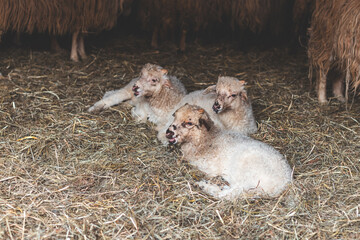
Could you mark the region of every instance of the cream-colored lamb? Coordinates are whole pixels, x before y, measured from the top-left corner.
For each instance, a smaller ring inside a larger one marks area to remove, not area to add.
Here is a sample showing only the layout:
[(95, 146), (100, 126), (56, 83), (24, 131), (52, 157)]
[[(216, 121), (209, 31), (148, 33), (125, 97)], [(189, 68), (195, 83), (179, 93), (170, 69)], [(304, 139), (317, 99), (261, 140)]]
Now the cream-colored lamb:
[[(186, 95), (186, 90), (177, 78), (173, 76), (169, 76), (167, 70), (157, 65), (147, 63), (144, 66), (140, 72), (140, 76), (131, 80), (126, 86), (120, 89), (106, 92), (103, 98), (87, 110), (90, 112), (96, 112), (105, 109), (123, 102), (127, 102), (134, 106), (132, 110), (132, 114), (134, 118), (140, 121), (146, 121), (148, 119), (156, 124), (166, 115), (168, 115), (170, 110)], [(143, 93), (140, 93), (139, 87), (135, 84), (139, 82), (150, 82), (149, 89), (145, 89)], [(171, 96), (169, 96), (167, 92), (171, 92)], [(152, 111), (154, 108), (155, 112)]]
[(225, 129), (234, 131), (242, 133), (246, 135), (254, 133), (257, 131), (257, 127), (253, 113), (251, 102), (248, 96), (245, 88), (246, 82), (244, 81), (239, 81), (237, 78), (225, 76), (220, 76), (216, 85), (213, 85), (204, 90), (204, 94), (212, 93), (216, 92), (216, 99), (213, 105), (213, 110), (217, 113), (220, 120), (223, 124)]
[(175, 119), (165, 134), (169, 142), (173, 144), (179, 143), (185, 159), (211, 177), (216, 177), (220, 176), (229, 183), (229, 186), (222, 187), (202, 181), (198, 183), (206, 192), (217, 198), (233, 199), (237, 197), (275, 197), (281, 194), (292, 180), (292, 172), (285, 158), (271, 146), (238, 133), (223, 131), (216, 127), (204, 109), (197, 106), (185, 104), (175, 112)]

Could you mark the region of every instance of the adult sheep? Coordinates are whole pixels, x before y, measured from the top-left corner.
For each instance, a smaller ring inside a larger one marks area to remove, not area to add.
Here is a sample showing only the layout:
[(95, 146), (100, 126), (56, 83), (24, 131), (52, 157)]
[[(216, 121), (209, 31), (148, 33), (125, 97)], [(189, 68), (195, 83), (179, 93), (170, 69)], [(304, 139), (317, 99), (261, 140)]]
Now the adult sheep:
[[(323, 104), (327, 103), (326, 90), (326, 85), (329, 71), (333, 69), (340, 73), (340, 77), (334, 79), (332, 86), (334, 95), (339, 101), (346, 101), (348, 96), (348, 89), (353, 88), (355, 92), (360, 83), (360, 45), (359, 41), (360, 37), (360, 1), (356, 0), (316, 0), (315, 9), (312, 16), (311, 25), (309, 32), (310, 37), (308, 47), (308, 53), (310, 65), (309, 72), (310, 80), (315, 69), (318, 98), (319, 103)], [(346, 82), (346, 93), (344, 98), (344, 79)]]
[(27, 33), (31, 34), (35, 32), (44, 32), (54, 36), (59, 35), (72, 34), (72, 39), (71, 60), (75, 61), (79, 61), (79, 54), (82, 59), (86, 58), (85, 50), (84, 46), (83, 33), (91, 31), (99, 32), (103, 30), (109, 30), (115, 26), (119, 15), (124, 9), (124, 5), (128, 6), (133, 0), (54, 0), (50, 1), (46, 0), (0, 0), (0, 32), (12, 31), (20, 33)]

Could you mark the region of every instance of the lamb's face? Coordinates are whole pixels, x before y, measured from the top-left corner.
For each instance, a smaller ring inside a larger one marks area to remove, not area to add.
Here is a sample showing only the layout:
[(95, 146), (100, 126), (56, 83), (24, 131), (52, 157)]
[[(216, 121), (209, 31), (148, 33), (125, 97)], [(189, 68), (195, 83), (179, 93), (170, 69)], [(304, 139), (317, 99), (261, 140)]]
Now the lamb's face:
[(212, 91), (216, 91), (216, 99), (212, 108), (217, 113), (223, 112), (222, 111), (234, 109), (242, 101), (247, 101), (247, 95), (244, 86), (246, 84), (245, 81), (239, 81), (238, 79), (231, 77), (219, 77), (216, 87), (212, 86), (208, 88), (207, 92)]
[(186, 104), (179, 108), (174, 114), (175, 118), (173, 122), (169, 127), (166, 132), (166, 136), (169, 140), (169, 144), (183, 143), (201, 139), (203, 131), (209, 131), (213, 124), (209, 117), (205, 111), (205, 110), (197, 106)]
[(146, 64), (142, 69), (138, 80), (134, 85), (132, 89), (134, 93), (134, 95), (138, 97), (143, 96), (148, 97), (152, 96), (157, 93), (160, 92), (163, 87), (170, 87), (171, 85), (170, 81), (167, 75), (168, 71), (159, 66), (151, 64)]

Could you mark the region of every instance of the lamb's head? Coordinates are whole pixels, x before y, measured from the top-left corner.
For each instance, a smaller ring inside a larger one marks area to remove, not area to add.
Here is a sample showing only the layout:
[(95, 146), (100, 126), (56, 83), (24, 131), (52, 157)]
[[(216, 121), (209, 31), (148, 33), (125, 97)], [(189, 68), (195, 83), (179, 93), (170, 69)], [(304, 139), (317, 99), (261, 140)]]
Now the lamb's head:
[(217, 114), (223, 111), (230, 110), (236, 108), (240, 104), (249, 102), (248, 101), (247, 93), (245, 89), (246, 81), (239, 81), (237, 78), (224, 76), (220, 76), (216, 85), (210, 86), (204, 90), (204, 94), (212, 92), (216, 92), (216, 99), (213, 105), (213, 109)]
[(160, 92), (164, 88), (171, 88), (171, 82), (169, 79), (168, 75), (168, 71), (160, 66), (148, 63), (142, 68), (138, 81), (135, 83), (132, 89), (134, 93), (134, 95), (138, 97), (141, 96), (150, 97)]
[(179, 108), (173, 115), (175, 118), (173, 122), (169, 127), (166, 132), (166, 136), (169, 140), (170, 145), (171, 144), (191, 142), (207, 141), (206, 136), (209, 131), (214, 127), (214, 123), (204, 109), (200, 107), (193, 105), (186, 104)]

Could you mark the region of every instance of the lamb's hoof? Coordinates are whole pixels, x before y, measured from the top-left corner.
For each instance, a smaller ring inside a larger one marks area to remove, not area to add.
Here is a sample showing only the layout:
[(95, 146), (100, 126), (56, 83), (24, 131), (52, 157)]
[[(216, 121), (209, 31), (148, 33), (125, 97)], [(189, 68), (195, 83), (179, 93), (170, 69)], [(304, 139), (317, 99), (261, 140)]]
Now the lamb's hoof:
[(211, 183), (216, 184), (218, 186), (222, 188), (223, 186), (227, 186), (230, 184), (221, 176), (217, 176), (215, 177), (214, 177), (210, 179)]
[(202, 190), (206, 187), (207, 184), (208, 186), (208, 181), (207, 180), (203, 180), (195, 183), (201, 188), (199, 189), (203, 189)]
[(91, 113), (95, 113), (99, 112), (104, 109), (105, 109), (104, 105), (95, 105), (97, 104), (94, 105), (88, 109), (88, 112)]
[(86, 110), (90, 113), (92, 113), (96, 111), (94, 106), (93, 106), (87, 109), (89, 110)]

